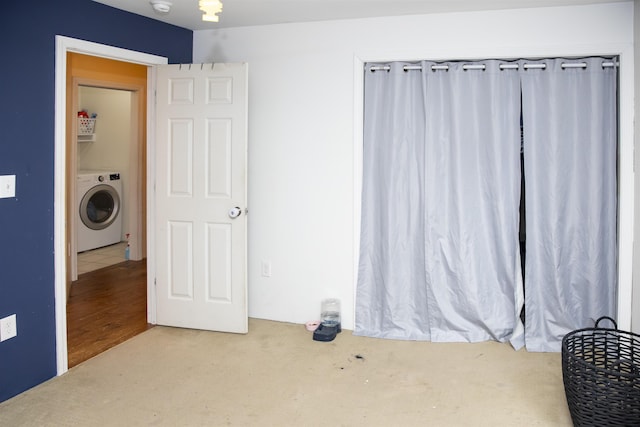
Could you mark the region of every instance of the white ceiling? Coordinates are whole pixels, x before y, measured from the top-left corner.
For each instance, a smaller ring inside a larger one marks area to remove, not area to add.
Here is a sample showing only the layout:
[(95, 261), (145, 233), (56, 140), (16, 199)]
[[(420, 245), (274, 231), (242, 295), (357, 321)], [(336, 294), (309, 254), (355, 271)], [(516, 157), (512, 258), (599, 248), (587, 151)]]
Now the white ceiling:
[(167, 14), (160, 14), (154, 11), (150, 4), (150, 0), (93, 0), (99, 3), (192, 30), (199, 30), (285, 23), (391, 16), (466, 11), (489, 10), (607, 3), (627, 0), (223, 0), (223, 12), (219, 14), (220, 22), (216, 23), (201, 21), (202, 14), (198, 8), (198, 0), (169, 0), (172, 4), (171, 11)]

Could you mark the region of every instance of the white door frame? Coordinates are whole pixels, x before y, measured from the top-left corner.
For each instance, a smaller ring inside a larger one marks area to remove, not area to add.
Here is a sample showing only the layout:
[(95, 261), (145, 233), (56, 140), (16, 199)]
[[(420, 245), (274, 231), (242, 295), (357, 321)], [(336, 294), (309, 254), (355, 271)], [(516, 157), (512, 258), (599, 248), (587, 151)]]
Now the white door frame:
[(475, 59), (480, 60), (488, 58), (541, 58), (619, 55), (618, 116), (619, 121), (618, 132), (619, 151), (618, 156), (618, 253), (617, 326), (623, 330), (631, 330), (632, 313), (634, 220), (635, 193), (634, 150), (634, 67), (633, 44), (597, 44), (564, 46), (560, 45), (532, 47), (482, 48), (475, 47), (471, 48), (465, 47), (441, 49), (427, 48), (416, 52), (402, 53), (387, 51), (355, 53), (353, 62), (354, 82), (354, 191), (353, 221), (354, 225), (354, 282), (353, 286), (354, 298), (354, 316), (360, 241), (362, 176), (363, 164), (362, 145), (363, 141), (364, 63), (369, 62), (436, 60), (451, 60), (456, 58)]
[[(153, 182), (155, 170), (155, 156), (154, 145), (149, 142), (154, 140), (153, 120), (155, 112), (153, 100), (155, 91), (155, 66), (169, 63), (167, 58), (63, 36), (56, 36), (55, 69), (55, 120), (54, 149), (54, 271), (56, 342), (56, 357), (57, 375), (61, 375), (68, 370), (67, 337), (66, 296), (66, 259), (69, 254), (65, 246), (67, 213), (66, 206), (66, 156), (66, 130), (67, 52), (73, 52), (148, 66), (147, 104), (147, 230), (153, 230), (154, 225), (153, 207), (155, 203), (155, 196), (153, 192)], [(155, 268), (154, 245), (153, 233), (147, 233), (147, 318), (149, 323), (155, 323), (155, 288), (152, 286)]]

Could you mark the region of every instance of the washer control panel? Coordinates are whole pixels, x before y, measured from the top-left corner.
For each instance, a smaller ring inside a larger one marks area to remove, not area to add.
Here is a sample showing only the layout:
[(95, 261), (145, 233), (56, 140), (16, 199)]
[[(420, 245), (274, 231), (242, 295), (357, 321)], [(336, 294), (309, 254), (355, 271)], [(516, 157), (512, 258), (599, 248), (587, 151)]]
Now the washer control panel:
[(121, 174), (116, 172), (112, 173), (108, 172), (99, 172), (97, 173), (80, 173), (77, 178), (79, 183), (85, 183), (89, 184), (94, 183), (103, 183), (113, 181), (119, 181), (121, 178)]

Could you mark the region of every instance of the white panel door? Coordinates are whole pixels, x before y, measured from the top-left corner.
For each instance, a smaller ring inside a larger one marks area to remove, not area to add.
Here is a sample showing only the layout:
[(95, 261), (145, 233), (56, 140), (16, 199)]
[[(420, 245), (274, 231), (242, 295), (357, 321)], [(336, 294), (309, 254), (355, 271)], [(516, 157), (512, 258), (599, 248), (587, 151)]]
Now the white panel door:
[(157, 323), (161, 325), (230, 332), (247, 333), (248, 327), (246, 277), (246, 236), (247, 230), (246, 207), (247, 117), (247, 63), (232, 64), (199, 64), (159, 66), (157, 83), (156, 150), (156, 269)]

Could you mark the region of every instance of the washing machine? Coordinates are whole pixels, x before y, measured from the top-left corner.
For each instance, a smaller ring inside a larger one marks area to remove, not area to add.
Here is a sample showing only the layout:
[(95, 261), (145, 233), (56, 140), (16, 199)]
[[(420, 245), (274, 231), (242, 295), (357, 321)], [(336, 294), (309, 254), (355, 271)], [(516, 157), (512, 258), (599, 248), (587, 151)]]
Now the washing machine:
[(77, 190), (78, 214), (76, 218), (77, 252), (81, 252), (121, 242), (122, 230), (122, 184), (119, 172), (103, 171), (79, 171), (77, 178)]

